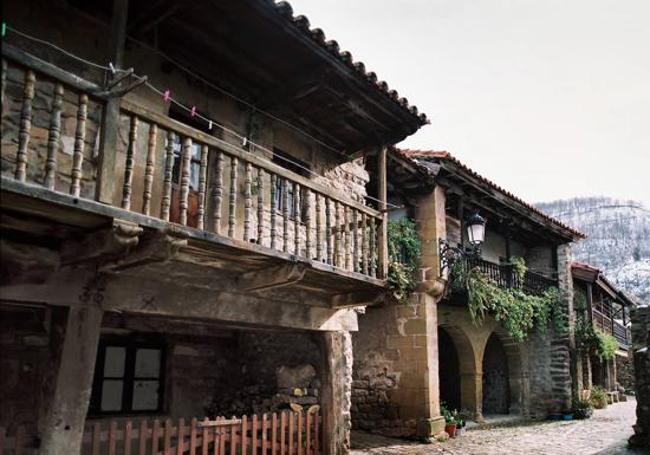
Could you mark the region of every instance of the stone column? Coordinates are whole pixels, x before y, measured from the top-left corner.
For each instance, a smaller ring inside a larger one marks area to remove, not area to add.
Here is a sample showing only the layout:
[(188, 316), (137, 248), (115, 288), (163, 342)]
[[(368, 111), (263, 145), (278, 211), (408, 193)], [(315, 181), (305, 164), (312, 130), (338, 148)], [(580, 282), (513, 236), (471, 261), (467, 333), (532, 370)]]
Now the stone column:
[(483, 421), (482, 410), (482, 393), (483, 375), (481, 370), (476, 372), (466, 373), (460, 372), (460, 379), (461, 407), (463, 412), (473, 415), (475, 421), (479, 422)]
[(564, 244), (557, 247), (558, 284), (563, 300), (563, 310), (565, 317), (566, 333), (557, 333), (553, 330), (553, 338), (551, 342), (551, 376), (554, 398), (557, 408), (553, 411), (559, 411), (570, 408), (572, 397), (579, 395), (578, 384), (575, 379), (576, 363), (579, 359), (575, 347), (575, 315), (573, 309), (573, 285), (571, 264), (572, 258), (570, 244)]
[(634, 363), (635, 389), (637, 403), (636, 408), (636, 423), (633, 427), (635, 433), (629, 440), (630, 445), (638, 447), (650, 447), (650, 353), (648, 350), (650, 346), (650, 306), (636, 307), (631, 311), (632, 331), (632, 344), (630, 352), (633, 356)]
[(349, 332), (323, 332), (323, 381), (322, 392), (323, 414), (323, 453), (328, 455), (347, 454), (350, 448), (350, 440), (351, 418), (350, 410), (351, 406), (352, 368), (353, 360), (351, 336)]
[(85, 421), (92, 389), (92, 384), (103, 312), (98, 306), (69, 307), (60, 360), (53, 392), (49, 398), (45, 398), (43, 406), (45, 410), (39, 423), (40, 443), (39, 455), (67, 455), (80, 453)]

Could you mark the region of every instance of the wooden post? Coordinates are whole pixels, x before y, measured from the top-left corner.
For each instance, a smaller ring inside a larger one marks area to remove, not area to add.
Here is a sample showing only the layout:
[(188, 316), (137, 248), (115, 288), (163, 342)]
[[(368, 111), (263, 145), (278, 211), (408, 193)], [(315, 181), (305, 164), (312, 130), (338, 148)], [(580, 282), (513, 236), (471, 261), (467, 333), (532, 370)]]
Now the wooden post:
[(387, 240), (388, 240), (387, 231), (388, 226), (387, 203), (387, 148), (383, 147), (379, 150), (378, 157), (378, 189), (379, 209), (382, 213), (382, 218), (377, 235), (377, 255), (378, 261), (377, 273), (380, 278), (386, 278), (388, 271), (388, 251)]
[(352, 372), (352, 349), (350, 333), (345, 332), (323, 332), (322, 346), (323, 370), (322, 403), (325, 404), (322, 411), (323, 417), (323, 455), (334, 455), (338, 453), (345, 453), (349, 443), (350, 419), (349, 397), (351, 392)]
[[(112, 203), (113, 188), (115, 176), (116, 161), (120, 112), (120, 98), (110, 98), (105, 104), (102, 117), (100, 147), (97, 182), (96, 197), (98, 201), (108, 204)], [(128, 9), (128, 0), (113, 0), (113, 9), (111, 23), (111, 34), (109, 40), (109, 50), (108, 59), (118, 69), (122, 68), (124, 56), (124, 48), (126, 36)]]
[(103, 311), (97, 306), (69, 307), (64, 338), (62, 344), (61, 355), (53, 393), (43, 406), (46, 410), (39, 425), (41, 443), (38, 455), (80, 454), (87, 411), (90, 397)]

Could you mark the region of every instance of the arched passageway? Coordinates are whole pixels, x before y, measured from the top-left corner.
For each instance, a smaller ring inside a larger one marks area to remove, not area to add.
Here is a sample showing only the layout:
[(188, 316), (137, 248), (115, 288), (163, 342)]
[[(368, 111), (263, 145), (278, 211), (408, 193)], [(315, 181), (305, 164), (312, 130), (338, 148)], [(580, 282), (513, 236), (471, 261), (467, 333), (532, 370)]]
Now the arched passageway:
[(451, 336), (444, 328), (439, 327), (438, 332), (438, 350), (439, 372), (439, 381), (440, 401), (445, 403), (449, 409), (461, 409), (461, 399), (460, 376), (458, 352)]
[(482, 399), (482, 407), (483, 415), (498, 414), (508, 414), (510, 409), (511, 400), (509, 367), (507, 354), (498, 336), (492, 332), (487, 342), (484, 352), (482, 370), (483, 372), (482, 385), (483, 394)]

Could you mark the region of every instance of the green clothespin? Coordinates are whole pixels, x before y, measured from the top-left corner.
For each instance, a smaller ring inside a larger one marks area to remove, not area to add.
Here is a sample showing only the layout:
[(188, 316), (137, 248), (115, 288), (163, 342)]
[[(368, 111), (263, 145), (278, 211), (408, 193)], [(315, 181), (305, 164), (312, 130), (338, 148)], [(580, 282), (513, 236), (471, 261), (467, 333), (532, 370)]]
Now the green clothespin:
[(4, 38), (6, 35), (6, 22), (3, 21), (1, 27), (1, 36)]

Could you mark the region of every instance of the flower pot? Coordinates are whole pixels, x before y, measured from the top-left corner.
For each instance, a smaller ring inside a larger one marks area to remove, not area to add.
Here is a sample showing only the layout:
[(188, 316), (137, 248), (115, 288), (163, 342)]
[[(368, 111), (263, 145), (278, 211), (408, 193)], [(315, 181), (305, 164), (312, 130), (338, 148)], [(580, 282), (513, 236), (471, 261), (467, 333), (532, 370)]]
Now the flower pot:
[(466, 430), (465, 429), (464, 427), (457, 427), (456, 430), (456, 436), (462, 436), (464, 435)]
[(567, 414), (563, 414), (563, 420), (568, 421), (569, 421), (573, 420), (574, 416), (573, 413), (565, 413)]
[(446, 424), (445, 428), (445, 432), (449, 434), (450, 437), (455, 437), (456, 433), (456, 428), (457, 428), (456, 424)]

